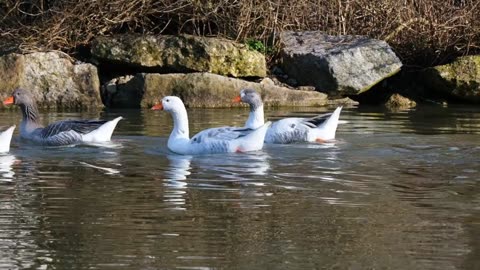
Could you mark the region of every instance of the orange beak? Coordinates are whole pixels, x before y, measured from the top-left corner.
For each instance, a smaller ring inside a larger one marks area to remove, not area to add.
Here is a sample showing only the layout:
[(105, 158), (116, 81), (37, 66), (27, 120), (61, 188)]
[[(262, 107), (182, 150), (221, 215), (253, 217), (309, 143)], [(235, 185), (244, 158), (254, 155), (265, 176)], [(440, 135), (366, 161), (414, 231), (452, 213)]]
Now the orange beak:
[(159, 103), (155, 104), (152, 108), (151, 106), (151, 110), (163, 110), (163, 106), (162, 103)]
[(14, 104), (14, 98), (15, 97), (11, 96), (9, 97), (3, 101), (4, 106), (5, 105), (9, 105)]
[(241, 96), (239, 95), (240, 96), (236, 96), (232, 101), (235, 103), (240, 103), (241, 101)]

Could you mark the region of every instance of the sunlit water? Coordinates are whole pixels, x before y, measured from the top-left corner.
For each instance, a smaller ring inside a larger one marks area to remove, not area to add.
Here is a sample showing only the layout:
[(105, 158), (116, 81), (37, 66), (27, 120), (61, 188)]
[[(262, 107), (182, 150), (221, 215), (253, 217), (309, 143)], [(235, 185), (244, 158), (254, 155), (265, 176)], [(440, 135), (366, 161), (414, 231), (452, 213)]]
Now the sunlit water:
[[(379, 108), (345, 108), (340, 118), (345, 121), (338, 129), (337, 141), (325, 144), (269, 145), (263, 151), (240, 154), (225, 154), (190, 157), (171, 154), (166, 148), (166, 139), (172, 126), (167, 113), (143, 110), (73, 113), (44, 112), (44, 121), (51, 121), (68, 118), (112, 118), (123, 115), (111, 144), (97, 146), (39, 147), (20, 140), (16, 129), (10, 154), (0, 156), (0, 269), (346, 269), (480, 269), (480, 109), (476, 107), (443, 108), (425, 107), (420, 109), (389, 113)], [(243, 109), (190, 110), (192, 134), (207, 127), (242, 123), (249, 111)], [(267, 115), (273, 119), (283, 116), (312, 116), (333, 108), (299, 108), (267, 111)], [(0, 111), (0, 127), (20, 121), (19, 111)]]

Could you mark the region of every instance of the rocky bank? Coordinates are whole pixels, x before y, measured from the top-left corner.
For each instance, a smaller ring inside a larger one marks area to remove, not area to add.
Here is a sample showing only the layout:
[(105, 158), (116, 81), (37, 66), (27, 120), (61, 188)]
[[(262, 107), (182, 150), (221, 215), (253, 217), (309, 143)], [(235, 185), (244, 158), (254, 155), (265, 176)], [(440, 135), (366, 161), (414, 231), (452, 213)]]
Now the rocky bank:
[[(126, 35), (96, 38), (91, 45), (91, 54), (84, 63), (58, 51), (23, 54), (6, 54), (0, 57), (0, 97), (5, 98), (16, 88), (26, 88), (33, 92), (41, 106), (70, 108), (85, 107), (103, 107), (132, 108), (149, 107), (165, 95), (179, 95), (189, 107), (233, 107), (231, 100), (241, 88), (253, 88), (261, 93), (267, 106), (321, 106), (329, 104), (356, 104), (350, 98), (363, 102), (383, 97), (382, 102), (389, 100), (388, 106), (398, 106), (409, 107), (433, 97), (440, 97), (450, 100), (472, 103), (480, 103), (480, 56), (470, 56), (458, 59), (452, 63), (413, 72), (403, 71), (401, 62), (386, 42), (359, 36), (331, 36), (318, 32), (287, 32), (280, 34), (281, 51), (272, 70), (268, 70), (264, 55), (241, 44), (225, 39), (184, 35), (176, 36), (156, 36)], [(407, 101), (403, 97), (412, 99)]]

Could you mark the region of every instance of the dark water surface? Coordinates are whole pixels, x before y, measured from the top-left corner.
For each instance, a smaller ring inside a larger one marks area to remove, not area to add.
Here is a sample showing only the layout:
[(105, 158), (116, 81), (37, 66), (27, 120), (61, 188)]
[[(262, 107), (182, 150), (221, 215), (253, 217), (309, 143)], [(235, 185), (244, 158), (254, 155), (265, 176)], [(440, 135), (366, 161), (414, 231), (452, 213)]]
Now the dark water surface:
[[(187, 157), (171, 154), (166, 149), (166, 139), (172, 126), (168, 114), (144, 110), (75, 113), (44, 112), (44, 121), (72, 118), (100, 117), (110, 119), (118, 115), (126, 117), (119, 124), (112, 143), (101, 146), (43, 147), (31, 145), (19, 139), (16, 131), (10, 155), (0, 155), (0, 269), (339, 269), (480, 269), (480, 107), (447, 108), (424, 107), (404, 112), (386, 112), (379, 108), (345, 108), (340, 118), (346, 122), (339, 127), (336, 142), (321, 145), (315, 144), (274, 145), (253, 153)], [(243, 123), (249, 111), (242, 109), (190, 110), (192, 134), (207, 127)], [(327, 108), (268, 110), (268, 117), (312, 115), (325, 112)], [(0, 111), (0, 127), (19, 122), (19, 111)]]

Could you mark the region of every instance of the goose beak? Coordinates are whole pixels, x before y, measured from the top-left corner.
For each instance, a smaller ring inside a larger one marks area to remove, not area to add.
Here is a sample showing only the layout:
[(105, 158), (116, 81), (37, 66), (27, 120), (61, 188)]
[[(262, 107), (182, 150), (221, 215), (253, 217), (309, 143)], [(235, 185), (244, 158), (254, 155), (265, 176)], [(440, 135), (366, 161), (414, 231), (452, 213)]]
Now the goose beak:
[(11, 96), (9, 97), (3, 101), (4, 106), (5, 105), (9, 105), (14, 104), (14, 98), (15, 97)]
[(240, 103), (241, 101), (241, 96), (239, 95), (240, 96), (236, 96), (232, 101), (235, 103)]
[(152, 108), (151, 106), (151, 110), (163, 110), (163, 106), (162, 103), (159, 103), (155, 104)]

